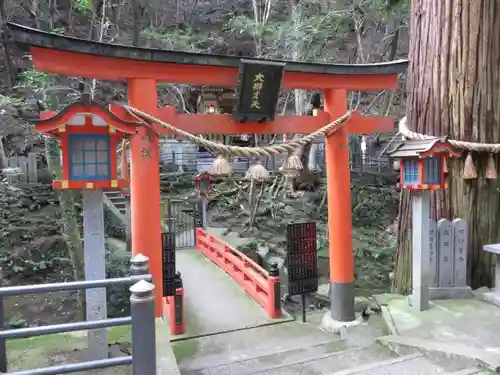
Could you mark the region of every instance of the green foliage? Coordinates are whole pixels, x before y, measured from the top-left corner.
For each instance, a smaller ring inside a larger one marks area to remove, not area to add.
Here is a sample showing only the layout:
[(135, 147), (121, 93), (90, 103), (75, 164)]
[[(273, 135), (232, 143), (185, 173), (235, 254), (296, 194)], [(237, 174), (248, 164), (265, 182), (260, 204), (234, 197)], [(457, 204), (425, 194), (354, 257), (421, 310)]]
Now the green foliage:
[(104, 214), (105, 232), (108, 236), (123, 240), (124, 242), (126, 239), (126, 229), (122, 222), (105, 207)]
[(92, 0), (74, 0), (73, 2), (73, 6), (75, 10), (82, 14), (86, 14), (92, 11)]
[(147, 40), (159, 42), (172, 50), (180, 50), (192, 52), (202, 52), (206, 51), (209, 45), (214, 44), (208, 42), (213, 41), (214, 36), (210, 34), (199, 34), (192, 31), (177, 30), (160, 32), (151, 28), (149, 28), (142, 31), (141, 35)]
[(21, 73), (21, 83), (20, 81), (21, 86), (27, 87), (32, 89), (36, 91), (46, 89), (51, 87), (55, 85), (56, 81), (56, 76), (48, 73), (38, 71), (34, 68), (30, 68)]
[(14, 97), (7, 96), (0, 94), (0, 106), (17, 106), (23, 103), (23, 100), (18, 98)]
[(26, 246), (30, 241), (47, 236), (57, 235), (60, 224), (58, 214), (55, 215), (54, 204), (57, 208), (57, 194), (51, 189), (50, 185), (46, 186), (40, 185), (29, 185), (22, 189), (8, 184), (4, 182), (0, 182), (0, 248), (5, 250), (19, 246)]
[[(38, 71), (34, 68), (30, 68), (21, 73), (18, 86), (31, 90), (36, 96), (39, 101), (49, 110), (59, 110), (64, 106), (80, 97), (81, 93), (77, 90), (75, 90), (70, 87), (60, 85), (56, 75)], [(63, 32), (63, 29), (55, 29), (61, 32)], [(16, 100), (14, 97), (10, 100)]]
[(353, 225), (365, 228), (385, 228), (389, 226), (396, 216), (398, 204), (399, 195), (393, 187), (387, 186), (378, 186), (365, 186), (361, 188), (353, 187), (351, 200), (353, 209), (352, 211)]
[[(112, 278), (125, 277), (129, 275), (131, 254), (126, 251), (126, 249), (118, 246), (113, 246), (107, 243), (106, 262), (106, 278)], [(124, 316), (130, 313), (129, 297), (130, 298), (129, 286), (123, 285), (114, 285), (107, 288), (108, 310), (108, 316), (111, 317)]]
[(69, 261), (65, 245), (60, 235), (59, 229), (61, 224), (57, 206), (57, 194), (51, 189), (50, 185), (27, 185), (21, 189), (5, 183), (0, 183), (0, 250), (0, 265), (6, 277), (36, 278), (52, 273), (64, 271)]
[(55, 28), (51, 31), (54, 33), (60, 35), (64, 35), (66, 31), (65, 28)]
[(59, 109), (60, 105), (60, 99), (57, 93), (54, 89), (57, 83), (57, 76), (47, 73), (38, 71), (34, 68), (30, 68), (21, 73), (21, 78), (19, 84), (22, 87), (28, 88), (40, 97), (43, 104), (45, 104), (48, 109)]

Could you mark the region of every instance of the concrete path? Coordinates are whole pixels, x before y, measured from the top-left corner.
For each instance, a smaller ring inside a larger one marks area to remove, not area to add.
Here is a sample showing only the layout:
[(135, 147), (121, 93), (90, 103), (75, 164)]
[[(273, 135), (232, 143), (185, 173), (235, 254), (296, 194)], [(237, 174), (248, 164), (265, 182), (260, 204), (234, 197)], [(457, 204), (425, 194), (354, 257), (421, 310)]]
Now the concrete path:
[(193, 249), (185, 249), (176, 251), (176, 261), (178, 270), (182, 273), (185, 296), (184, 295), (186, 314), (186, 332), (184, 336), (197, 336), (237, 330), (266, 324), (277, 323), (276, 319), (269, 319), (264, 309), (258, 304), (228, 275), (204, 256)]

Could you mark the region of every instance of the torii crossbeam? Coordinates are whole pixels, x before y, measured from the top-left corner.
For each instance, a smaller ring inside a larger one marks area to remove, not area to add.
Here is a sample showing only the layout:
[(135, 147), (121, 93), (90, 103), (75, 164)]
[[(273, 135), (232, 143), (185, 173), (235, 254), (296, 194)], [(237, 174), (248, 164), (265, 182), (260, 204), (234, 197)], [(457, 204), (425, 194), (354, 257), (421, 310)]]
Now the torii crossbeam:
[[(126, 80), (128, 84), (128, 105), (150, 114), (187, 132), (211, 134), (309, 133), (345, 114), (348, 108), (347, 99), (348, 90), (368, 91), (398, 88), (398, 74), (406, 71), (408, 61), (404, 60), (386, 63), (359, 65), (286, 62), (282, 88), (297, 89), (322, 90), (324, 94), (325, 111), (316, 116), (279, 116), (273, 121), (262, 123), (251, 122), (241, 123), (233, 121), (229, 115), (191, 115), (177, 114), (174, 108), (158, 108), (157, 82), (163, 82), (221, 86), (236, 86), (240, 58), (141, 48), (95, 42), (52, 34), (10, 23), (6, 25), (8, 41), (29, 45), (35, 69), (54, 74), (111, 80)], [(326, 137), (326, 168), (328, 187), (328, 223), (331, 291), (331, 318), (341, 322), (354, 321), (354, 264), (352, 248), (352, 226), (348, 132), (364, 134), (393, 131), (394, 119), (387, 117), (366, 117), (355, 114), (344, 128)], [(134, 254), (141, 252), (149, 257), (157, 295), (157, 316), (161, 316), (162, 277), (158, 134), (167, 134), (166, 130), (158, 126), (153, 131), (140, 125), (131, 140), (131, 179), (132, 249)], [(135, 121), (122, 106), (110, 106), (111, 112), (123, 121)]]

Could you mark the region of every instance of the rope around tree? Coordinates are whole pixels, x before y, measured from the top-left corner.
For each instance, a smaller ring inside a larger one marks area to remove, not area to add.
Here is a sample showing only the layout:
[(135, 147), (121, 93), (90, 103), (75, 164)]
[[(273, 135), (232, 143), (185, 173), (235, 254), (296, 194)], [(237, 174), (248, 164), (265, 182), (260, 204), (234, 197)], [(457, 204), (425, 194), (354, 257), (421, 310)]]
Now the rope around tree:
[[(469, 151), (483, 152), (492, 153), (500, 153), (500, 144), (493, 144), (473, 142), (469, 142), (453, 140), (448, 140), (450, 144), (454, 147), (458, 149)], [(407, 117), (405, 116), (400, 120), (399, 127), (399, 132), (405, 137), (414, 140), (419, 140), (432, 139), (437, 137), (418, 133), (413, 131), (408, 128), (407, 123)]]
[[(489, 153), (485, 171), (484, 178), (489, 179), (497, 179), (498, 175), (495, 160), (492, 154), (496, 154), (500, 152), (500, 144), (496, 143), (488, 144), (489, 143), (469, 142), (454, 140), (447, 140), (451, 145), (457, 149), (461, 150), (468, 151), (467, 156), (465, 160), (463, 174), (463, 178), (469, 180), (478, 178), (472, 155), (472, 152), (476, 152)], [(431, 136), (415, 132), (409, 129), (407, 125), (407, 117), (405, 116), (399, 121), (399, 133), (405, 137), (412, 140), (423, 140), (436, 138), (435, 136)]]

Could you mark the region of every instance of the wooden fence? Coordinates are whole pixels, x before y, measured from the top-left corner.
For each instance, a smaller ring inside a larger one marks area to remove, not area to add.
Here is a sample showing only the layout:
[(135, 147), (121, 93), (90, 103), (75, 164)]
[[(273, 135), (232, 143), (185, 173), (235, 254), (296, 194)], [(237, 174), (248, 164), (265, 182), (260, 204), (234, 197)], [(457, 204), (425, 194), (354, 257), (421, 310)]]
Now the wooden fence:
[(430, 220), (429, 251), (429, 264), (430, 268), (429, 273), (430, 299), (458, 298), (467, 298), (471, 296), (470, 288), (467, 285), (467, 241), (468, 229), (467, 224), (463, 219), (457, 218), (451, 222), (446, 219), (441, 219), (437, 221)]
[(22, 156), (16, 156), (8, 158), (8, 168), (5, 172), (7, 179), (11, 183), (38, 183), (37, 158), (36, 153), (29, 153), (28, 157)]

